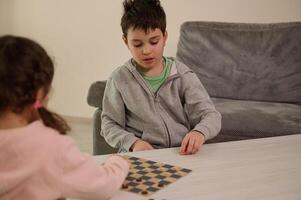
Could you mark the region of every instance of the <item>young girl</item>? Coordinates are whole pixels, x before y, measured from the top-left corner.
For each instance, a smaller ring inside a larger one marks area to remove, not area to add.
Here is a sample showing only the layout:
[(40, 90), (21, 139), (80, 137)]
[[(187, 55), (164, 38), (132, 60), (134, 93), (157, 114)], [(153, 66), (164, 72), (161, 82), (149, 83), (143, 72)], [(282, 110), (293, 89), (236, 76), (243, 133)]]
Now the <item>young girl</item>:
[(54, 73), (53, 63), (45, 51), (40, 45), (33, 41), (25, 38), (13, 36), (2, 36), (0, 39), (0, 199), (54, 199), (70, 197), (70, 198), (91, 199), (108, 199), (119, 189), (128, 172), (129, 166), (127, 162), (122, 158), (118, 156), (111, 156), (103, 165), (98, 166), (91, 156), (81, 153), (71, 138), (63, 135), (69, 128), (62, 118), (46, 109), (47, 101), (47, 95), (50, 89)]

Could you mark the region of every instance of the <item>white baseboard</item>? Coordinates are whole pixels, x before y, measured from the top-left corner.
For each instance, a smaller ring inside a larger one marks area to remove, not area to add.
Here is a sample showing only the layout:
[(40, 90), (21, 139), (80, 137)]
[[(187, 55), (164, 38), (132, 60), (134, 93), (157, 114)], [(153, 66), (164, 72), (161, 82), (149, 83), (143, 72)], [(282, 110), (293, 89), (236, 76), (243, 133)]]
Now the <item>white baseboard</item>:
[(86, 117), (82, 117), (70, 116), (62, 115), (63, 118), (68, 122), (83, 123), (87, 123), (91, 124), (93, 123), (93, 119), (91, 118)]

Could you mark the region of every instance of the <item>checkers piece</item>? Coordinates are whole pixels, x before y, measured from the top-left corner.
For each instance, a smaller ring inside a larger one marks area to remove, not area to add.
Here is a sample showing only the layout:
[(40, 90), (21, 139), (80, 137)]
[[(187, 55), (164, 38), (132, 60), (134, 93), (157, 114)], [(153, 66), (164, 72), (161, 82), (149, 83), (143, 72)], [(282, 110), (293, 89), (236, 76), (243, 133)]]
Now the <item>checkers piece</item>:
[(164, 188), (168, 185), (176, 181), (180, 178), (187, 175), (192, 170), (185, 168), (181, 167), (154, 161), (136, 157), (123, 155), (123, 156), (130, 164), (130, 170), (128, 175), (125, 181), (122, 186), (121, 190), (130, 192), (138, 194), (145, 196), (149, 196), (158, 191)]
[(142, 191), (143, 196), (144, 195), (147, 195), (149, 193), (147, 192), (149, 191), (146, 190)]
[(158, 187), (163, 187), (165, 185), (162, 183), (158, 183)]
[(129, 188), (128, 187), (128, 186), (125, 182), (123, 185), (122, 183), (122, 188), (125, 189)]

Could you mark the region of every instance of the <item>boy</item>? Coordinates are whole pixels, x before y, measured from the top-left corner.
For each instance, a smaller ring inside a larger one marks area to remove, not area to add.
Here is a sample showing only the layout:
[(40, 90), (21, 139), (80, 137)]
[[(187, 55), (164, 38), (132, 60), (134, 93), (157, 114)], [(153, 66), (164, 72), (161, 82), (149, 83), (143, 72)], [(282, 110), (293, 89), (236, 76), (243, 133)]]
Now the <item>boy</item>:
[(124, 13), (121, 20), (121, 25), (123, 33), (123, 40), (131, 53), (133, 58), (114, 71), (107, 83), (103, 101), (102, 124), (102, 134), (106, 141), (112, 146), (119, 149), (119, 152), (148, 150), (156, 148), (163, 148), (180, 146), (180, 154), (193, 154), (197, 153), (205, 140), (215, 137), (219, 132), (221, 124), (221, 116), (216, 110), (200, 81), (194, 73), (182, 63), (173, 58), (163, 57), (163, 51), (167, 38), (165, 13), (158, 0), (125, 0), (123, 3), (124, 9)]

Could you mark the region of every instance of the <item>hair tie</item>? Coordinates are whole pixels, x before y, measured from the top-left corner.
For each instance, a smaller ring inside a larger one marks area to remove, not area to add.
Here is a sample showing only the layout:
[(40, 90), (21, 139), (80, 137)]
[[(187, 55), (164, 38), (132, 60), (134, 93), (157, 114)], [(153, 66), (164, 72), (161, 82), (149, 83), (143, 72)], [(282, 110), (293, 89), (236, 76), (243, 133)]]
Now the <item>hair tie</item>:
[(42, 102), (41, 104), (40, 100), (36, 100), (33, 106), (35, 109), (38, 109), (43, 107)]

